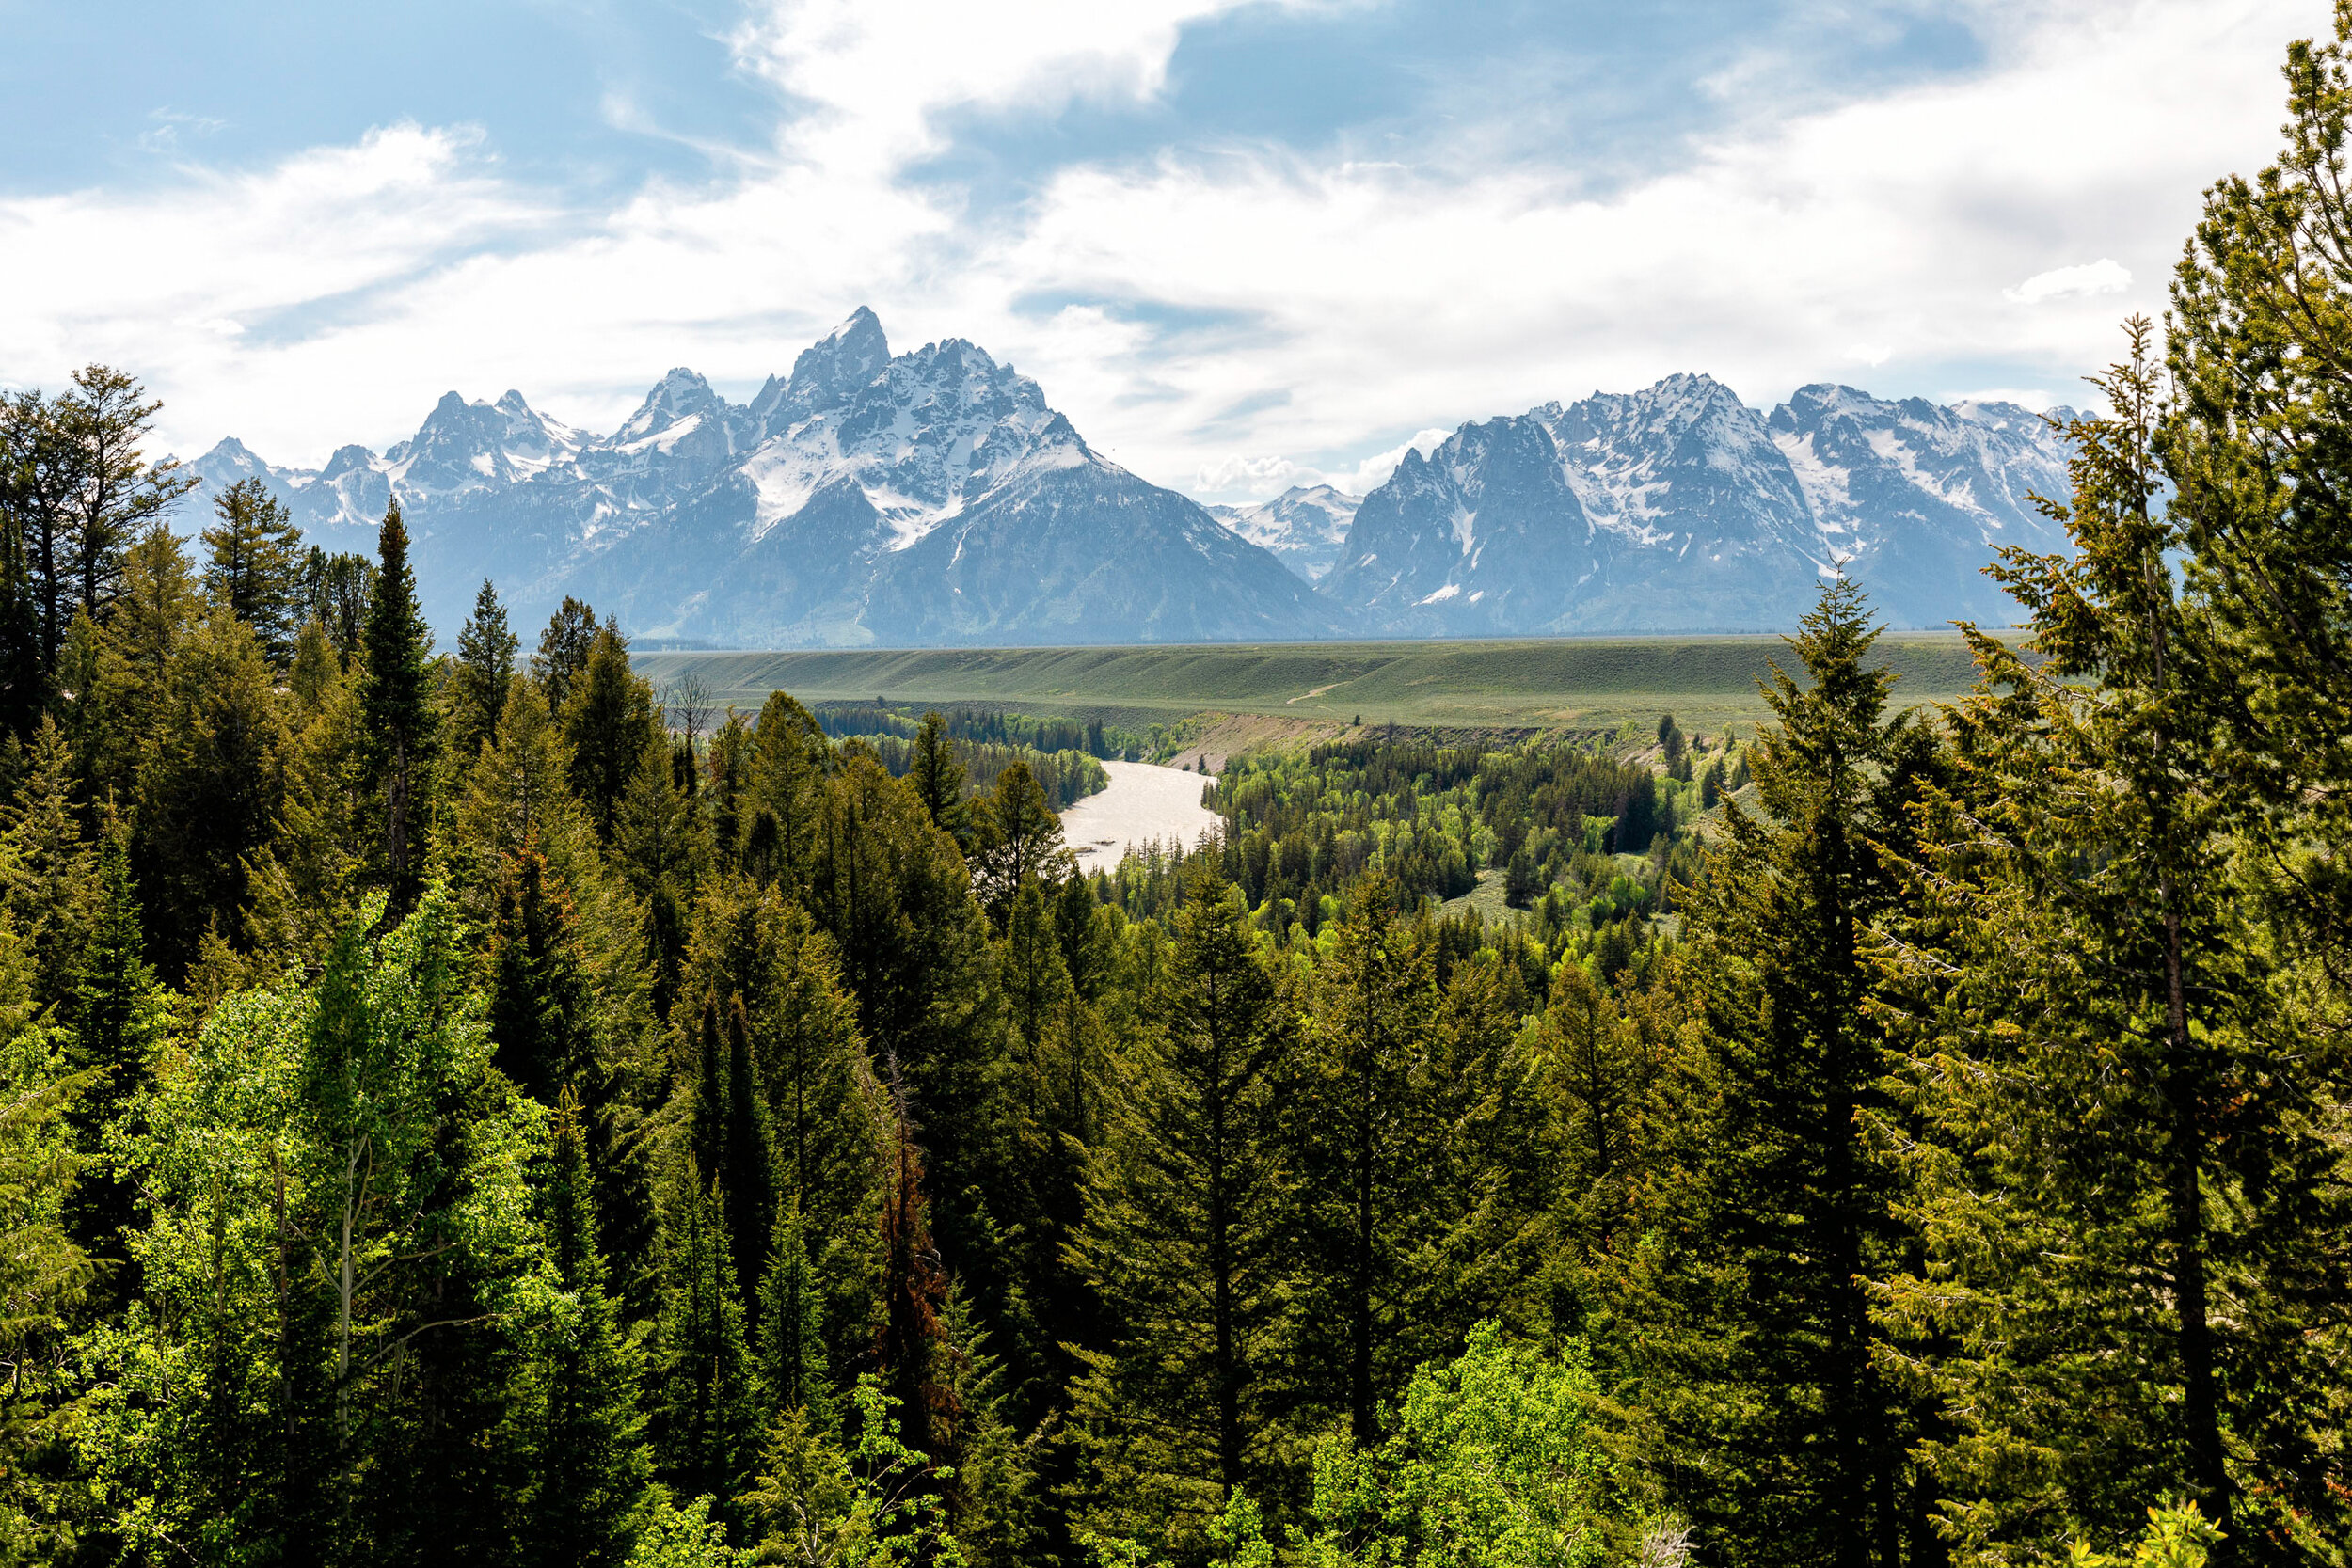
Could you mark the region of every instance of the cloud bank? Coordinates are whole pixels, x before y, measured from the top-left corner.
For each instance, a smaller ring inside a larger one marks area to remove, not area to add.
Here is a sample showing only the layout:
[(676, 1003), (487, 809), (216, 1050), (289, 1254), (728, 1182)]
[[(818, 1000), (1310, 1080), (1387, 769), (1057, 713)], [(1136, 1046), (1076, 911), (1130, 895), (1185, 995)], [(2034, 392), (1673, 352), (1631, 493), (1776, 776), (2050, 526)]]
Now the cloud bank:
[[(167, 439), (185, 453), (232, 432), (276, 461), (316, 462), (340, 441), (397, 439), (448, 387), (489, 398), (512, 385), (567, 421), (609, 429), (665, 367), (689, 363), (740, 394), (862, 302), (876, 308), (898, 346), (961, 335), (1017, 363), (1105, 454), (1154, 481), (1232, 499), (1321, 481), (1360, 492), (1459, 421), (1705, 369), (1760, 404), (1815, 379), (1945, 398), (1993, 387), (2027, 401), (2079, 400), (2078, 375), (2111, 357), (2122, 315), (2154, 309), (2204, 184), (2271, 156), (2284, 41), (2327, 24), (2312, 0), (2094, 0), (2070, 8), (1976, 0), (1952, 12), (1981, 52), (1963, 65), (1847, 98), (1779, 91), (1772, 55), (1705, 84), (1738, 111), (1634, 168), (1600, 169), (1463, 110), (1312, 145), (1187, 128), (1154, 141), (1189, 30), (1266, 10), (1216, 0), (990, 6), (815, 0), (751, 10), (724, 37), (732, 68), (773, 96), (771, 135), (716, 150), (707, 178), (655, 177), (596, 198), (513, 174), (478, 126), (399, 122), (244, 168), (206, 165), (198, 135), (168, 136), (169, 179), (0, 202), (0, 381), (51, 385), (90, 359), (133, 368), (167, 401)], [(954, 169), (981, 135), (1074, 127), (1066, 146), (1000, 200)], [(1375, 7), (1303, 3), (1277, 9), (1298, 27), (1347, 28)], [(1120, 127), (1117, 152), (1095, 150), (1081, 131)]]

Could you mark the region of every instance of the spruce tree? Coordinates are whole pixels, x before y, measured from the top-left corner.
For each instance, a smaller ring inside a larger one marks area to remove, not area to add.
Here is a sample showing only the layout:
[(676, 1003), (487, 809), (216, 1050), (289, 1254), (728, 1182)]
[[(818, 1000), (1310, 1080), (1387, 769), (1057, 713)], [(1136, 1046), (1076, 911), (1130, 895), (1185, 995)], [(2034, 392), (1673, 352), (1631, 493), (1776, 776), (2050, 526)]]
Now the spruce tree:
[(1025, 763), (1015, 761), (999, 775), (989, 794), (977, 802), (973, 816), (972, 879), (975, 895), (1001, 928), (1024, 885), (1041, 879), (1060, 879), (1052, 873), (1068, 858), (1058, 819)]
[(752, 1483), (757, 1452), (758, 1415), (743, 1311), (727, 1239), (723, 1193), (705, 1180), (690, 1157), (679, 1173), (663, 1212), (660, 1307), (653, 1337), (648, 1383), (653, 1391), (649, 1431), (660, 1477), (679, 1498), (712, 1497), (722, 1517), (734, 1518), (738, 1500)]
[(515, 672), (518, 641), (509, 628), (507, 612), (492, 582), (485, 578), (478, 593), (472, 612), (459, 633), (455, 667), (452, 675), (452, 694), (456, 715), (453, 738), (459, 755), (469, 758), (495, 736)]
[(1290, 1020), (1248, 927), (1242, 900), (1205, 855), (1192, 863), (1170, 953), (1145, 1011), (1155, 1026), (1112, 1082), (1108, 1126), (1089, 1162), (1086, 1226), (1075, 1250), (1105, 1314), (1105, 1341), (1082, 1350), (1088, 1369), (1072, 1391), (1075, 1434), (1085, 1458), (1083, 1520), (1096, 1529), (1191, 1549), (1237, 1487), (1263, 1496), (1276, 1463), (1266, 1402), (1291, 1257), (1283, 1228), (1287, 1186), (1272, 1077), (1290, 1044)]
[(812, 1426), (823, 1431), (834, 1430), (838, 1417), (825, 1341), (823, 1291), (810, 1259), (807, 1232), (797, 1193), (781, 1207), (760, 1290), (759, 1325), (755, 1335), (759, 1365), (771, 1407), (780, 1412), (803, 1411)]
[(290, 658), (299, 624), (302, 571), (301, 534), (283, 505), (260, 479), (246, 479), (231, 485), (214, 499), (217, 522), (202, 531), (208, 557), (202, 581), (207, 593), (249, 626), (273, 664), (283, 668)]
[(596, 1230), (594, 1186), (580, 1105), (566, 1088), (551, 1120), (550, 1173), (545, 1196), (548, 1250), (560, 1289), (537, 1330), (526, 1411), (529, 1475), (515, 1529), (521, 1562), (557, 1568), (571, 1564), (615, 1566), (628, 1560), (649, 1502), (650, 1465), (643, 1438), (638, 1356), (606, 1287), (606, 1269)]
[(924, 1163), (902, 1085), (894, 1083), (889, 1169), (882, 1212), (882, 1271), (873, 1353), (884, 1390), (901, 1414), (905, 1439), (912, 1448), (936, 1460), (947, 1455), (959, 1410), (954, 1406), (940, 1315), (950, 1286), (930, 1229)]
[(28, 948), (36, 997), (54, 1006), (67, 1001), (74, 970), (98, 908), (97, 851), (87, 837), (75, 796), (75, 763), (65, 735), (53, 717), (42, 717), (26, 757), (26, 775), (8, 811), (6, 832), (0, 838), (8, 851), (7, 897), (18, 937)]
[[(170, 657), (168, 684), (152, 718), (159, 731), (145, 749), (133, 830), (133, 845), (148, 906), (156, 917), (154, 957), (166, 974), (176, 978), (188, 971), (208, 930), (235, 933), (250, 896), (249, 869), (279, 826), (291, 738), (270, 663), (247, 625), (222, 613), (209, 616)], [(128, 619), (130, 595), (117, 619)]]
[(199, 482), (175, 460), (148, 461), (141, 449), (162, 406), (134, 375), (95, 363), (73, 372), (71, 390), (56, 400), (56, 418), (75, 453), (75, 473), (68, 505), (74, 575), (80, 610), (103, 619), (121, 587), (125, 551), (134, 541), (153, 531), (171, 504)]
[[(2219, 795), (2265, 918), (2264, 934), (2287, 967), (2278, 980), (2297, 1020), (2259, 1057), (2231, 1043), (2223, 1077), (2258, 1069), (2265, 1097), (2247, 1110), (2265, 1134), (2212, 1130), (2217, 1149), (2264, 1152), (2269, 1170), (2249, 1165), (2235, 1179), (2268, 1199), (2260, 1231), (2295, 1223), (2318, 1235), (2345, 1223), (2321, 1197), (2344, 1189), (2316, 1122), (2342, 1110), (2352, 1069), (2342, 1047), (2352, 1006), (2352, 874), (2344, 854), (2352, 822), (2352, 590), (2343, 565), (2352, 555), (2352, 457), (2344, 439), (2345, 388), (2331, 365), (2352, 337), (2344, 317), (2352, 287), (2330, 257), (2352, 232), (2352, 205), (2341, 177), (2352, 126), (2352, 9), (2336, 6), (2332, 40), (2288, 46), (2286, 142), (2275, 163), (2253, 177), (2217, 181), (2175, 277), (2167, 322), (2169, 380), (2176, 403), (2159, 426), (2158, 444), (2192, 591), (2183, 617), (2210, 643), (2208, 692), (2223, 694)], [(2317, 1537), (2344, 1534), (2343, 1501), (2352, 1488), (2341, 1458), (2324, 1465), (2304, 1449), (2317, 1389), (2300, 1379), (2309, 1348), (2344, 1331), (2347, 1301), (2295, 1285), (2298, 1273), (2275, 1254), (2262, 1264), (2262, 1296), (2279, 1305), (2261, 1314), (2265, 1387), (2306, 1389), (2295, 1398), (2234, 1399), (2229, 1386), (2249, 1386), (2248, 1346), (2231, 1346), (2217, 1375), (2228, 1463), (2243, 1465), (2239, 1507), (2256, 1494), (2304, 1513)], [(2225, 1297), (2217, 1315), (2234, 1332), (2256, 1320)], [(2308, 1212), (2291, 1222), (2282, 1208), (2291, 1194)]]
[(1865, 1117), (1883, 1110), (1883, 1038), (1868, 1013), (1867, 927), (1893, 901), (1897, 881), (1878, 845), (1899, 834), (1918, 737), (1907, 716), (1886, 716), (1892, 675), (1868, 658), (1874, 638), (1861, 589), (1844, 578), (1827, 585), (1792, 642), (1804, 679), (1777, 666), (1764, 694), (1779, 722), (1754, 746), (1762, 816), (1727, 807), (1725, 841), (1685, 912), (1689, 940), (1704, 952), (1697, 974), (1708, 1050), (1681, 1089), (1687, 1117), (1710, 1118), (1691, 1163), (1664, 1176), (1661, 1241), (1672, 1249), (1665, 1299), (1633, 1304), (1675, 1398), (1661, 1410), (1696, 1484), (1687, 1500), (1730, 1561), (1893, 1566), (1914, 1513), (1906, 1451), (1916, 1439), (1873, 1366), (1867, 1283), (1893, 1271), (1905, 1238), (1893, 1214), (1893, 1174), (1864, 1142)]
[(925, 808), (933, 822), (956, 839), (960, 847), (969, 847), (972, 811), (964, 798), (965, 771), (942, 715), (934, 709), (924, 714), (914, 743), (909, 775)]
[[(601, 837), (610, 842), (628, 786), (644, 762), (649, 740), (660, 739), (650, 687), (629, 670), (626, 642), (611, 627), (596, 632), (580, 672), (569, 681), (569, 693), (560, 711), (564, 734), (572, 751), (571, 776), (573, 788)], [(667, 788), (666, 766), (661, 782)]]
[(1399, 1361), (1401, 1294), (1413, 1258), (1443, 1224), (1430, 1210), (1429, 1159), (1438, 1144), (1426, 1090), (1438, 1002), (1432, 931), (1395, 914), (1396, 885), (1370, 877), (1359, 885), (1318, 980), (1311, 1040), (1282, 1082), (1303, 1275), (1293, 1331), (1308, 1400), (1346, 1419), (1351, 1439), (1360, 1447), (1378, 1441), (1377, 1405), (1409, 1376), (1410, 1363)]
[(549, 709), (560, 714), (570, 699), (573, 685), (586, 666), (598, 628), (593, 608), (567, 595), (542, 633), (531, 663), (532, 674), (541, 687)]
[(106, 1135), (125, 1111), (149, 1086), (170, 1021), (169, 1002), (146, 961), (138, 901), (120, 842), (109, 838), (99, 854), (95, 918), (75, 970), (72, 1003), (73, 1033), (69, 1063), (72, 1069), (91, 1076), (73, 1117), (89, 1167), (75, 1193), (73, 1233), (77, 1245), (116, 1271), (105, 1282), (109, 1300), (123, 1303), (138, 1294), (124, 1235), (134, 1217), (134, 1178), (103, 1156)]
[(2310, 1008), (2323, 964), (2294, 974), (2293, 899), (2265, 897), (2263, 857), (2247, 843), (2242, 683), (2204, 606), (2181, 601), (2169, 562), (2184, 542), (2178, 515), (2160, 505), (2162, 409), (2145, 321), (2132, 323), (2129, 356), (2098, 381), (2113, 414), (2071, 424), (2073, 496), (2048, 507), (2074, 546), (2065, 556), (2009, 552), (1995, 573), (2027, 610), (2038, 664), (1977, 636), (1986, 687), (1954, 716), (1959, 778), (1929, 820), (1922, 911), (1889, 958), (1908, 988), (1921, 1112), (1933, 1131), (1929, 1238), (1936, 1269), (1900, 1291), (1956, 1344), (1944, 1366), (1955, 1431), (1934, 1448), (1968, 1544), (2048, 1544), (2074, 1530), (2111, 1536), (2133, 1525), (2147, 1497), (2188, 1495), (2225, 1534), (2216, 1561), (2296, 1561), (2352, 1523), (2315, 1428), (2336, 1405), (2315, 1345), (2346, 1323), (2344, 1295), (2311, 1289), (2310, 1239), (2344, 1228), (2346, 1154), (2330, 1132), (2346, 1058), (2313, 1044)]
[(566, 1089), (594, 1094), (596, 1065), (588, 1020), (595, 1000), (578, 964), (569, 900), (560, 886), (551, 885), (548, 866), (533, 839), (506, 863), (490, 934), (490, 976), (487, 1021), (499, 1068), (541, 1104), (553, 1104)]
[(414, 578), (408, 562), (408, 538), (396, 499), (388, 508), (380, 531), (378, 558), (362, 636), (363, 671), (359, 691), (372, 785), (381, 792), (383, 865), (397, 900), (405, 903), (420, 885), (427, 815), (424, 784), (435, 735), (427, 659), (432, 639), (417, 601)]
[[(41, 645), (39, 599), (26, 550), (24, 523), (8, 503), (5, 484), (0, 483), (0, 736), (28, 740), (49, 700), (49, 680)], [(0, 450), (0, 467), (6, 467), (5, 451)]]

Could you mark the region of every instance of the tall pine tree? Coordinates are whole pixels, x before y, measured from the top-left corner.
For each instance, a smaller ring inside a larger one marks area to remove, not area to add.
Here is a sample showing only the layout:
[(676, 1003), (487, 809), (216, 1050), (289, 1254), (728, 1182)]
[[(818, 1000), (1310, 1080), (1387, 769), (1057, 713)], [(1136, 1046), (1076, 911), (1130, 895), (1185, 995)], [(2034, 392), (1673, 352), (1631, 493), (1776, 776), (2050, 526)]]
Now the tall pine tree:
[(1084, 1350), (1088, 1369), (1073, 1391), (1076, 1437), (1085, 1454), (1083, 1520), (1097, 1529), (1192, 1553), (1237, 1488), (1263, 1496), (1276, 1466), (1267, 1401), (1291, 1255), (1282, 1228), (1287, 1187), (1273, 1077), (1291, 1043), (1291, 1020), (1248, 925), (1243, 901), (1205, 855), (1194, 862), (1176, 922), (1175, 945), (1148, 1008), (1158, 1025), (1114, 1081), (1109, 1126), (1089, 1164), (1087, 1225), (1075, 1249), (1105, 1311), (1105, 1343)]
[(408, 562), (408, 537), (397, 501), (389, 503), (379, 532), (378, 559), (362, 637), (364, 665), (359, 695), (373, 786), (380, 792), (383, 871), (400, 905), (413, 897), (421, 882), (428, 809), (425, 786), (436, 730), (427, 661), (432, 637), (418, 604), (413, 573)]

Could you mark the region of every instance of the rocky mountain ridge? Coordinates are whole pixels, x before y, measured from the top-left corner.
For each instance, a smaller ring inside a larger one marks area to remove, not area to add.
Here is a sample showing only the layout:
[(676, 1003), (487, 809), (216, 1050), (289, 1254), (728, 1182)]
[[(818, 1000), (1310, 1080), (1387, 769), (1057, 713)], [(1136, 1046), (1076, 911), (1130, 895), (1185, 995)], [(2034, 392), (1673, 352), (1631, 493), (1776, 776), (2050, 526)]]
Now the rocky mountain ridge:
[(1678, 373), (1633, 394), (1602, 394), (1462, 426), (1425, 457), (1412, 451), (1358, 509), (1342, 554), (1318, 587), (1373, 633), (1415, 636), (1776, 630), (1792, 626), (1829, 575), (1850, 573), (1870, 589), (1877, 610), (1895, 626), (1934, 626), (1956, 618), (2004, 619), (2011, 607), (1980, 570), (2001, 545), (2058, 548), (2063, 536), (2028, 498), (2066, 494), (2066, 446), (2041, 416), (2010, 403), (1888, 402), (1843, 386), (1811, 385), (1766, 414), (1707, 375)]
[(566, 594), (586, 599), (640, 637), (739, 646), (1291, 640), (1336, 634), (1341, 620), (1273, 555), (1227, 530), (1193, 500), (1141, 480), (1093, 451), (1031, 381), (963, 340), (946, 340), (894, 357), (875, 314), (862, 308), (745, 404), (732, 404), (691, 369), (671, 370), (610, 437), (594, 437), (538, 413), (513, 390), (490, 404), (445, 395), (413, 436), (376, 455), (350, 447), (318, 473), (269, 467), (235, 440), (225, 441), (191, 465), (211, 488), (259, 475), (284, 498), (304, 528), (333, 547), (355, 548), (396, 491), (407, 515), (426, 614), (448, 636), (485, 576), (497, 581), (521, 624), (544, 615)]
[(486, 403), (446, 394), (412, 436), (379, 453), (346, 445), (320, 470), (274, 467), (231, 437), (191, 464), (209, 490), (259, 477), (319, 544), (363, 551), (394, 493), (407, 513), (427, 616), (450, 638), (487, 576), (527, 626), (571, 594), (615, 616), (636, 637), (723, 646), (1017, 644), (1787, 629), (1832, 572), (1855, 574), (1895, 626), (2005, 616), (2007, 603), (1979, 570), (2003, 542), (2048, 549), (2059, 537), (2026, 497), (2064, 493), (2065, 449), (2038, 415), (2010, 404), (1883, 401), (1847, 387), (1814, 385), (1763, 412), (1703, 373), (1463, 425), (1426, 455), (1413, 450), (1369, 497), (1306, 485), (1255, 505), (1205, 507), (1103, 459), (1030, 379), (960, 339), (894, 356), (874, 312), (861, 309), (739, 405), (689, 368), (670, 370), (609, 437), (580, 431), (533, 409), (518, 390)]

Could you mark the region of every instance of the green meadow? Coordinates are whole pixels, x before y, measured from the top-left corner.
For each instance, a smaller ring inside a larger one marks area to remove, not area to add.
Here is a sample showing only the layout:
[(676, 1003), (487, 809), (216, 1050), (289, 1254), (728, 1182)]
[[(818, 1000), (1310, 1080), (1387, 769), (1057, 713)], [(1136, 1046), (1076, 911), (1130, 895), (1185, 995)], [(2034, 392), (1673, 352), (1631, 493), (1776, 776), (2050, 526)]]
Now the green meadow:
[[(1467, 641), (642, 653), (633, 661), (657, 689), (697, 678), (717, 706), (754, 709), (775, 689), (807, 701), (884, 698), (893, 703), (982, 704), (1131, 722), (1165, 721), (1201, 712), (1254, 714), (1315, 721), (1480, 727), (1609, 727), (1673, 710), (1688, 728), (1756, 721), (1766, 713), (1756, 687), (1774, 662), (1794, 663), (1782, 638), (1753, 635)], [(1957, 632), (1889, 632), (1879, 642), (1880, 655), (1899, 675), (1899, 696), (1909, 701), (1947, 698), (1967, 689), (1975, 675), (1967, 649)]]

